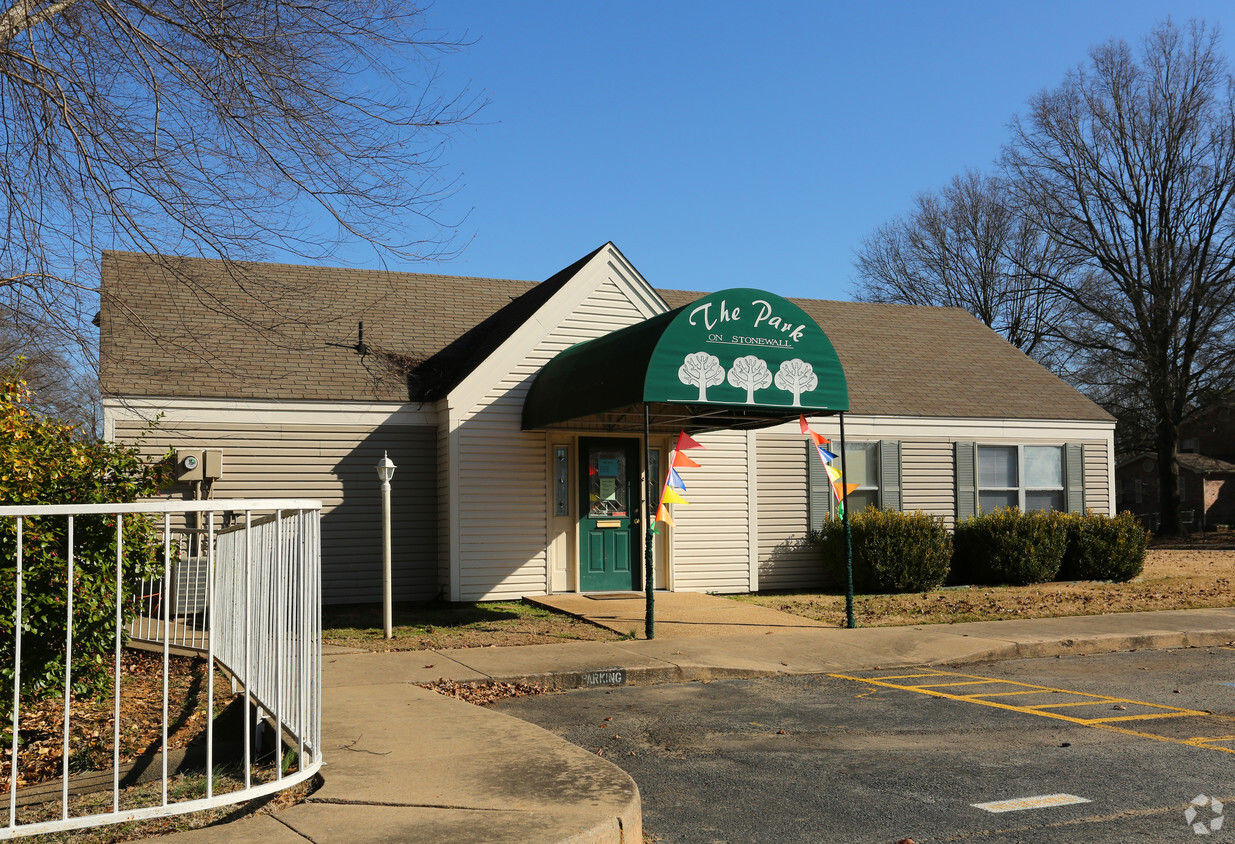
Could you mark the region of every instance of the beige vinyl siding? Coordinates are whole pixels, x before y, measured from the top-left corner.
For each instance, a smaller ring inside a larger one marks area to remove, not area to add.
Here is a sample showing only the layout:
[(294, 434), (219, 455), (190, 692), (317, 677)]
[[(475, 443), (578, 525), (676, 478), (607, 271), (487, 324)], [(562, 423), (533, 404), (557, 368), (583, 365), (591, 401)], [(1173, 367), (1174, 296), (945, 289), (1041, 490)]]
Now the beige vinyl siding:
[(800, 435), (769, 435), (757, 435), (756, 451), (759, 587), (760, 591), (817, 587), (825, 584), (826, 579), (817, 548), (806, 541), (808, 530), (808, 508), (807, 441)]
[[(322, 579), (324, 600), (328, 603), (381, 601), (381, 492), (374, 468), (385, 450), (398, 467), (392, 482), (392, 592), (396, 600), (425, 600), (438, 596), (436, 435), (433, 427), (388, 424), (376, 427), (283, 424), (259, 425), (184, 422), (164, 423), (140, 440), (139, 448), (148, 455), (161, 455), (170, 447), (220, 448), (223, 452), (223, 477), (214, 485), (213, 498), (309, 498), (322, 500)], [(120, 419), (116, 421), (115, 440), (137, 443), (145, 423)], [(169, 490), (178, 497), (192, 494), (185, 483)]]
[(718, 432), (694, 437), (706, 450), (693, 451), (689, 454), (701, 467), (681, 470), (686, 489), (683, 495), (690, 505), (676, 505), (673, 538), (673, 586), (676, 591), (744, 592), (750, 589), (750, 546), (749, 521), (751, 508), (748, 504), (747, 491), (748, 452), (745, 432)]
[(450, 560), (450, 443), (449, 409), (443, 406), (439, 411), (436, 434), (437, 462), (437, 544), (438, 582), (440, 594), (449, 598), (451, 581)]
[(953, 525), (955, 518), (955, 487), (954, 444), (949, 441), (914, 441), (904, 440), (901, 447), (902, 473), (902, 511), (909, 512), (919, 510), (932, 515), (942, 516), (949, 527)]
[(520, 430), (524, 397), (536, 373), (557, 354), (572, 345), (641, 321), (645, 317), (609, 278), (541, 340), (529, 354), (509, 370), (464, 417), (459, 429), (458, 526), (460, 549), (460, 600), (472, 601), (545, 594), (548, 582), (547, 525), (550, 495), (545, 434)]
[(1107, 442), (1084, 442), (1084, 465), (1085, 507), (1098, 513), (1115, 514), (1109, 488), (1109, 458)]

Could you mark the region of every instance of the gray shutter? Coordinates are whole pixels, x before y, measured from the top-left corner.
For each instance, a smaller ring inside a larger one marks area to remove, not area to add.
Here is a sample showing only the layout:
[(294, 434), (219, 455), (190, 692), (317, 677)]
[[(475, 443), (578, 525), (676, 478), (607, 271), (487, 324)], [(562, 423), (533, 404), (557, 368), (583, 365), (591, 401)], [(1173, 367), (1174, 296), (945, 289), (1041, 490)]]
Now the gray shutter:
[(902, 511), (901, 441), (881, 440), (879, 444), (880, 473), (879, 480), (880, 487), (879, 491), (880, 505), (883, 509)]
[(1064, 506), (1066, 511), (1072, 513), (1083, 513), (1085, 508), (1084, 497), (1084, 444), (1068, 443), (1065, 447), (1065, 497)]
[(815, 531), (821, 529), (826, 518), (831, 511), (831, 492), (829, 478), (812, 440), (806, 440), (806, 454), (808, 473), (808, 530)]
[(976, 465), (976, 448), (974, 442), (955, 442), (955, 457), (957, 522), (973, 516), (977, 508)]

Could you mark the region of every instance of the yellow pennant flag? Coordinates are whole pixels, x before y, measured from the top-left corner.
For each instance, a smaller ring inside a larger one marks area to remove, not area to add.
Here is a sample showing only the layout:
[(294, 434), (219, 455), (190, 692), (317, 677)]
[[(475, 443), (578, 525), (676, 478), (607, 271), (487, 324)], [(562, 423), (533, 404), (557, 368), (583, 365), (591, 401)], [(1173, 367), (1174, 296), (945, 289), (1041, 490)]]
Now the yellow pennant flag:
[(839, 481), (841, 478), (841, 473), (831, 465), (827, 465), (826, 467), (828, 474), (832, 481)]
[(662, 505), (670, 503), (685, 504), (689, 504), (674, 488), (666, 486), (662, 500)]

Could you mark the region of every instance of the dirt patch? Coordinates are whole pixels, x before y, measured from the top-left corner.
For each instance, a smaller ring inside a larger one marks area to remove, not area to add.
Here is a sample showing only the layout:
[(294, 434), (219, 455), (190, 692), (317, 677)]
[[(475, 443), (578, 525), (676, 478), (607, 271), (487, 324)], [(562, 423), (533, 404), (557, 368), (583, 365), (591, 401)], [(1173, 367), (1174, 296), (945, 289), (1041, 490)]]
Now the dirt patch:
[[(1145, 569), (1139, 577), (1127, 583), (1088, 582), (1052, 583), (1019, 587), (975, 587), (944, 589), (922, 594), (855, 596), (855, 614), (860, 626), (898, 626), (927, 623), (942, 623), (1087, 615), (1120, 612), (1225, 607), (1235, 605), (1235, 551), (1216, 550), (1166, 550), (1154, 548), (1147, 553)], [(845, 623), (845, 600), (843, 595), (798, 593), (783, 595), (758, 595), (738, 597), (778, 610), (838, 625)]]
[(622, 638), (619, 634), (577, 618), (521, 602), (489, 602), (474, 604), (441, 604), (399, 605), (393, 612), (393, 640), (383, 638), (381, 605), (326, 606), (323, 610), (323, 644), (368, 651), (396, 651), (560, 643), (564, 641), (612, 641)]

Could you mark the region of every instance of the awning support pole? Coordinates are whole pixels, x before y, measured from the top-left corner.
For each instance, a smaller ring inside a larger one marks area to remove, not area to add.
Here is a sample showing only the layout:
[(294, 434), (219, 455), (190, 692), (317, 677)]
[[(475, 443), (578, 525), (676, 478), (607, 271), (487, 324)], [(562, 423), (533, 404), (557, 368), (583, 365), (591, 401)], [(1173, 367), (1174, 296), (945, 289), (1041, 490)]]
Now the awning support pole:
[(648, 404), (644, 401), (643, 406), (644, 436), (643, 441), (645, 475), (643, 508), (646, 520), (644, 549), (645, 555), (645, 568), (644, 583), (646, 599), (645, 622), (645, 635), (648, 640), (654, 639), (654, 589), (653, 530), (657, 513), (652, 508), (653, 503), (648, 495), (652, 487), (659, 479), (652, 477), (650, 438), (650, 422)]
[(856, 627), (854, 612), (854, 599), (852, 546), (847, 497), (848, 491), (848, 478), (846, 466), (846, 455), (844, 425), (844, 413), (840, 412), (839, 417), (841, 470), (842, 480), (841, 484), (843, 539), (846, 570), (846, 627), (851, 629)]

